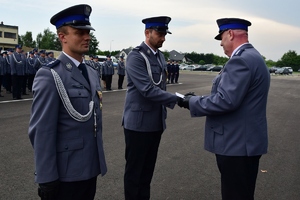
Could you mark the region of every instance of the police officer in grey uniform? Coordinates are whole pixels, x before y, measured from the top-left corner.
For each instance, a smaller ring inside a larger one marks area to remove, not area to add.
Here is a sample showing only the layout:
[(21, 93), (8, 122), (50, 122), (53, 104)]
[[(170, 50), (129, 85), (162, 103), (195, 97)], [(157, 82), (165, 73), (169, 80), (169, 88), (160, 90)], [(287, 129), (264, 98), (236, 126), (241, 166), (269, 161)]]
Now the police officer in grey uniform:
[(270, 86), (270, 74), (262, 56), (248, 41), (248, 26), (252, 25), (249, 21), (237, 18), (224, 18), (216, 20), (219, 27), (219, 33), (214, 39), (220, 40), (225, 54), (230, 58), (224, 67), (222, 72), (214, 79), (212, 89), (210, 95), (200, 96), (187, 95), (177, 103), (180, 106), (189, 109), (192, 117), (197, 117), (206, 116), (205, 135), (205, 149), (215, 154), (218, 167), (221, 174), (221, 191), (223, 200), (253, 200), (258, 169), (261, 155), (267, 153), (268, 141), (267, 129), (266, 108), (269, 88)]
[(5, 72), (4, 79), (4, 86), (6, 90), (6, 93), (9, 94), (11, 93), (11, 85), (12, 87), (11, 78), (11, 74), (10, 61), (9, 56), (7, 51), (5, 51), (1, 54), (3, 55), (4, 63)]
[(96, 54), (96, 56), (94, 56), (93, 61), (94, 65), (93, 65), (95, 70), (97, 71), (99, 78), (100, 81), (101, 77), (101, 63), (99, 62), (99, 58)]
[(47, 57), (46, 60), (47, 64), (51, 62), (56, 60), (56, 58), (54, 58), (54, 53), (51, 51), (47, 53)]
[(28, 91), (30, 92), (32, 91), (32, 87), (34, 78), (35, 75), (37, 70), (34, 68), (34, 64), (36, 59), (34, 56), (34, 52), (32, 51), (29, 52), (29, 57), (27, 59), (27, 63), (26, 61), (27, 66), (28, 82)]
[(44, 50), (40, 50), (39, 53), (40, 54), (35, 60), (34, 66), (33, 66), (36, 71), (37, 71), (42, 67), (47, 65), (48, 63), (46, 57), (46, 51)]
[(25, 75), (26, 64), (26, 60), (24, 56), (22, 54), (22, 46), (20, 45), (16, 45), (16, 47), (15, 52), (11, 54), (10, 59), (10, 64), (12, 80), (13, 88), (13, 99), (21, 99), (22, 87), (23, 78)]
[(177, 96), (166, 91), (167, 68), (164, 56), (159, 49), (165, 40), (166, 34), (171, 32), (167, 29), (171, 18), (163, 16), (161, 17), (155, 17), (142, 20), (145, 25), (145, 41), (131, 51), (126, 60), (127, 91), (126, 96), (122, 124), (124, 128), (125, 142), (126, 146), (125, 155), (126, 162), (124, 178), (125, 196), (125, 200), (131, 200), (150, 199), (150, 186), (155, 166), (158, 149), (162, 134), (166, 127), (165, 121), (167, 113), (166, 107), (173, 109), (177, 101)]
[(114, 74), (114, 68), (113, 63), (111, 59), (111, 55), (107, 55), (107, 60), (103, 63), (102, 70), (103, 75), (105, 78), (106, 86), (106, 90), (108, 91), (112, 90), (111, 87), (112, 81), (112, 77)]
[(36, 174), (36, 181), (39, 185), (38, 193), (41, 199), (54, 200), (93, 200), (95, 195), (97, 182), (97, 176), (100, 174), (105, 175), (107, 171), (104, 153), (102, 135), (102, 92), (98, 76), (92, 68), (86, 66), (82, 55), (88, 51), (91, 38), (89, 34), (90, 30), (94, 30), (90, 23), (89, 18), (92, 9), (89, 5), (83, 4), (70, 7), (58, 13), (51, 18), (50, 23), (56, 26), (59, 40), (62, 41), (62, 52), (55, 61), (45, 67), (39, 69), (35, 77), (33, 87), (33, 95), (32, 112), (29, 127), (29, 134), (30, 140), (34, 149)]
[(118, 70), (117, 73), (119, 77), (118, 80), (118, 89), (123, 89), (123, 83), (125, 75), (125, 66), (124, 57), (122, 56), (120, 56), (120, 60), (118, 61), (117, 70)]
[[(6, 68), (4, 66), (4, 60), (2, 52), (0, 55), (0, 97), (4, 97), (3, 96), (1, 93), (2, 87), (2, 83), (4, 79), (4, 76), (6, 72)], [(0, 52), (2, 51), (2, 47), (0, 47)]]

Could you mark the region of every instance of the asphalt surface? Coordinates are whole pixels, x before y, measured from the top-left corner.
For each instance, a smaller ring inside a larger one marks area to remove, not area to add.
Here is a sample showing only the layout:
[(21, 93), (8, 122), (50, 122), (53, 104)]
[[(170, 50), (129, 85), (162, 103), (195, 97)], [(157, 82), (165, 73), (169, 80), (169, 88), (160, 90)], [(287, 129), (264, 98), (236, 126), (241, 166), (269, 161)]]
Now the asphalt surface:
[[(188, 111), (177, 106), (172, 110), (168, 109), (167, 130), (163, 133), (151, 189), (151, 200), (221, 200), (220, 189), (220, 176), (217, 168), (214, 154), (204, 151), (203, 137), (205, 118), (191, 118)], [(300, 200), (300, 133), (299, 129), (300, 109), (300, 75), (290, 76), (272, 76), (267, 109), (267, 113), (269, 133), (269, 152), (261, 158), (255, 194), (255, 200)], [(27, 132), (29, 120), (32, 95), (22, 96), (26, 99), (19, 101), (13, 101), (11, 96), (4, 93), (5, 97), (0, 97), (0, 200), (17, 200), (38, 199), (37, 192), (37, 186), (34, 182), (34, 167), (33, 150), (29, 141)], [(124, 138), (121, 120), (126, 90), (116, 90), (111, 92), (103, 92), (103, 136), (108, 169), (107, 175), (98, 178), (97, 192), (95, 199), (110, 200), (123, 200), (123, 177), (125, 161), (124, 156)], [(192, 91), (199, 95), (210, 94), (212, 81), (216, 73), (212, 72), (182, 72), (179, 78), (181, 84), (168, 85), (168, 91), (184, 93)], [(117, 88), (117, 76), (114, 75), (112, 89)]]

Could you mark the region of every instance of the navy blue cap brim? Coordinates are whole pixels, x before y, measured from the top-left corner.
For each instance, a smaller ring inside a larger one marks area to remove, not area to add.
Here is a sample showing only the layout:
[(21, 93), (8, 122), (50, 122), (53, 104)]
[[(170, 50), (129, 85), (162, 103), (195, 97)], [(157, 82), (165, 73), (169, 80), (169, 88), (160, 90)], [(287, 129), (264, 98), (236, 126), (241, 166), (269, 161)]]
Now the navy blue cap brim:
[(149, 29), (151, 29), (155, 30), (155, 31), (163, 33), (167, 33), (172, 34), (168, 29), (161, 29), (159, 28), (153, 27)]
[(229, 30), (228, 29), (221, 31), (217, 36), (216, 35), (214, 39), (218, 40), (222, 40), (221, 34), (222, 35), (225, 31)]
[(88, 25), (81, 26), (69, 25), (74, 28), (79, 29), (91, 30), (95, 31), (95, 30), (92, 26)]

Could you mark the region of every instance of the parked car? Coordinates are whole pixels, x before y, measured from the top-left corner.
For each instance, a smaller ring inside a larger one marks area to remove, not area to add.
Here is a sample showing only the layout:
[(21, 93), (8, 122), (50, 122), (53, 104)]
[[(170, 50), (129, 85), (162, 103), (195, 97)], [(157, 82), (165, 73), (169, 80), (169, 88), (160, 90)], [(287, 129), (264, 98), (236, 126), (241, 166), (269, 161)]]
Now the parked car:
[(290, 74), (289, 69), (282, 67), (284, 68), (278, 68), (275, 72), (275, 74), (279, 74), (282, 75), (286, 74), (286, 75)]
[(270, 68), (269, 69), (270, 74), (271, 73), (275, 73), (275, 72), (278, 68), (279, 67), (274, 67), (274, 66)]
[(183, 63), (181, 65), (180, 63), (179, 69), (182, 70), (184, 69), (182, 68), (184, 68), (188, 65), (184, 63)]
[(194, 69), (194, 71), (206, 71), (208, 67), (204, 65), (200, 65), (200, 66)]
[(293, 69), (290, 67), (284, 67), (282, 68), (288, 69), (290, 74), (294, 73), (293, 72)]
[(212, 66), (208, 68), (207, 67), (206, 71), (215, 71), (220, 72), (223, 68), (223, 66)]
[(183, 67), (182, 66), (182, 70), (188, 70), (192, 71), (197, 67), (194, 65), (188, 65)]

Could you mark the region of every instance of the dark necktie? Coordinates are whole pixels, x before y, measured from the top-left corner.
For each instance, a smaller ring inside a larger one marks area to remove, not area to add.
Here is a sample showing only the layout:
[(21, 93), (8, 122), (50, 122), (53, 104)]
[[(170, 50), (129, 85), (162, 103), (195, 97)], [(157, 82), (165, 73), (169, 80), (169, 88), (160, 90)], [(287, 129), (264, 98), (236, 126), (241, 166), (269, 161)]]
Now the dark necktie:
[(155, 55), (161, 67), (162, 67), (162, 64), (160, 60), (159, 52), (158, 51)]
[(86, 66), (84, 63), (80, 63), (80, 65), (78, 67), (79, 70), (81, 70), (82, 74), (87, 81), (89, 83), (90, 83), (89, 80), (87, 71)]

